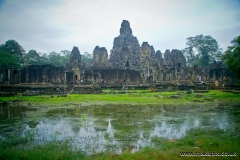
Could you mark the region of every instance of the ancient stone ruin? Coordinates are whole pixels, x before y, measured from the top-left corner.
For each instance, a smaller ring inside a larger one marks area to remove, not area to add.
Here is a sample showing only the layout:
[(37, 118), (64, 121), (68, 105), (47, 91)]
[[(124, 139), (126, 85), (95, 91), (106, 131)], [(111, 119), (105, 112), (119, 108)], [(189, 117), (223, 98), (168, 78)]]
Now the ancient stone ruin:
[(160, 64), (164, 64), (165, 62), (163, 58), (162, 59), (162, 54), (160, 50), (157, 50), (155, 56), (155, 60)]
[(107, 51), (105, 47), (101, 47), (97, 46), (94, 48), (93, 55), (93, 60), (92, 65), (95, 66), (102, 66), (109, 65), (108, 62), (108, 55)]
[(132, 35), (132, 29), (130, 28), (130, 24), (128, 21), (124, 20), (121, 25), (120, 31), (120, 35), (118, 37), (114, 38), (113, 48), (112, 48), (110, 56), (110, 61), (114, 69), (115, 68), (120, 69), (124, 69), (127, 67), (130, 69), (135, 70), (139, 66), (140, 52), (140, 46), (138, 41), (137, 38)]
[[(160, 50), (155, 51), (154, 47), (144, 41), (140, 47), (137, 37), (133, 36), (130, 24), (127, 20), (123, 20), (120, 30), (120, 35), (114, 38), (113, 46), (108, 57), (107, 48), (96, 46), (93, 51), (93, 56), (92, 63), (89, 65), (84, 64), (81, 60), (81, 54), (78, 47), (74, 46), (71, 52), (70, 58), (68, 63), (61, 67), (56, 67), (52, 65), (33, 65), (27, 66), (21, 69), (11, 69), (5, 68), (0, 70), (0, 78), (1, 90), (7, 89), (12, 91), (17, 88), (22, 91), (25, 90), (20, 87), (23, 86), (28, 86), (28, 90), (30, 85), (70, 85), (81, 85), (104, 86), (132, 85), (137, 87), (150, 85), (163, 86), (176, 86), (179, 88), (188, 86), (192, 86), (196, 87), (204, 82), (206, 90), (217, 81), (221, 84), (227, 84), (230, 86), (236, 84), (236, 79), (233, 74), (219, 63), (215, 63), (212, 67), (201, 67), (197, 66), (189, 67), (186, 66), (186, 60), (182, 52), (178, 49), (166, 50), (163, 56)], [(85, 93), (91, 92), (91, 88), (86, 91), (81, 87), (79, 88), (75, 86), (74, 92)], [(14, 88), (9, 88), (9, 85), (14, 85)], [(99, 92), (92, 88), (93, 92)]]
[(164, 55), (165, 61), (166, 64), (170, 66), (175, 66), (182, 67), (180, 66), (186, 67), (186, 59), (185, 57), (181, 51), (176, 49), (174, 49), (170, 52), (169, 50), (166, 50)]

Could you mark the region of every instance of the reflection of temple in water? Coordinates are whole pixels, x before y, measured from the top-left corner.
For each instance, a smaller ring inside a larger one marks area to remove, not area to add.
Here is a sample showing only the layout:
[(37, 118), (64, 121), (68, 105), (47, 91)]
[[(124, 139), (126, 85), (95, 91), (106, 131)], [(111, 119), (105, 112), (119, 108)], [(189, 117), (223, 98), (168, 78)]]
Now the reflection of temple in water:
[(20, 116), (20, 117), (24, 115), (21, 114), (28, 110), (28, 108), (27, 107), (19, 106), (13, 106), (15, 107), (11, 106), (7, 105), (8, 106), (3, 107), (5, 106), (0, 106), (0, 120), (2, 120), (11, 119), (15, 117)]

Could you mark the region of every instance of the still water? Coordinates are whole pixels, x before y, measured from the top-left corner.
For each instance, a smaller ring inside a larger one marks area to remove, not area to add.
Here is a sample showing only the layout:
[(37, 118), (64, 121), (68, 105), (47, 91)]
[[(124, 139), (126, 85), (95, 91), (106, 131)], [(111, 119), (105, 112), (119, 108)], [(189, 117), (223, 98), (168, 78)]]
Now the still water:
[[(146, 146), (150, 146), (154, 147), (153, 137), (159, 137), (171, 140), (177, 140), (187, 135), (188, 131), (194, 128), (213, 129), (220, 129), (229, 132), (234, 131), (239, 122), (239, 106), (228, 107), (217, 104), (210, 106), (200, 105), (196, 106), (166, 106), (162, 105), (158, 106), (145, 105), (141, 106), (131, 105), (122, 105), (78, 106), (70, 108), (66, 107), (46, 111), (38, 121), (21, 121), (21, 118), (16, 120), (20, 122), (13, 125), (3, 125), (11, 115), (10, 111), (5, 107), (0, 107), (1, 115), (5, 115), (0, 124), (4, 130), (0, 131), (0, 139), (5, 139), (10, 134), (27, 138), (30, 140), (30, 146), (40, 145), (49, 142), (59, 143), (64, 142), (68, 142), (68, 145), (74, 150), (79, 150), (88, 154), (93, 154), (105, 151), (111, 151), (119, 154), (130, 149), (131, 152), (135, 152)], [(24, 109), (26, 115), (29, 112), (27, 108), (22, 108), (23, 110), (17, 109), (22, 112)], [(14, 115), (17, 115), (15, 110)]]

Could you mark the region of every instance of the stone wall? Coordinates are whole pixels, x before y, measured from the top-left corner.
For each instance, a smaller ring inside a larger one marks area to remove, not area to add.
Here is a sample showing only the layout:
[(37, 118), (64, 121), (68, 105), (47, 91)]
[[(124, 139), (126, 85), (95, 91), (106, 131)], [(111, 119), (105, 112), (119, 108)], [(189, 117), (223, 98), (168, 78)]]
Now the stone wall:
[(19, 84), (21, 79), (21, 70), (19, 69), (1, 69), (0, 72), (0, 85), (1, 83), (4, 84)]
[(82, 77), (84, 78), (84, 81), (82, 82), (91, 82), (87, 84), (106, 85), (113, 85), (113, 82), (115, 86), (116, 85), (121, 83), (132, 84), (139, 84), (141, 80), (140, 73), (139, 71), (132, 70), (114, 69), (107, 68), (103, 69), (99, 69), (95, 68), (96, 69), (90, 68), (87, 71), (86, 69)]
[(58, 67), (51, 65), (29, 65), (31, 66), (27, 66), (22, 69), (21, 70), (21, 83), (33, 83), (37, 84), (42, 83), (42, 84), (46, 83), (59, 84), (63, 84), (65, 80), (65, 75), (64, 77), (65, 72), (64, 71), (64, 67)]

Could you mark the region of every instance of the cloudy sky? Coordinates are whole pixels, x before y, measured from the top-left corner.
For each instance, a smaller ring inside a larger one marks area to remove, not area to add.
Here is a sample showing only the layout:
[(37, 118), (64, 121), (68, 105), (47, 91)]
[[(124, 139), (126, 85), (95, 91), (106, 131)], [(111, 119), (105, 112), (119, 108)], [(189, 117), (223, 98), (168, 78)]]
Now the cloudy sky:
[(96, 45), (107, 48), (109, 55), (112, 48), (114, 37), (118, 37), (120, 27), (122, 20), (128, 20), (133, 31), (133, 35), (137, 37), (140, 44), (145, 41), (154, 46), (155, 50), (160, 50), (164, 53), (166, 49), (182, 49), (186, 47), (186, 38), (202, 34), (211, 36), (218, 41), (221, 48), (225, 51), (231, 40), (240, 35), (240, 0), (0, 0), (0, 44), (4, 44), (8, 39), (14, 39), (27, 51), (34, 49), (40, 52), (48, 53), (52, 51), (60, 52), (62, 50), (72, 50), (73, 46), (77, 46), (82, 54), (86, 52), (92, 53)]

